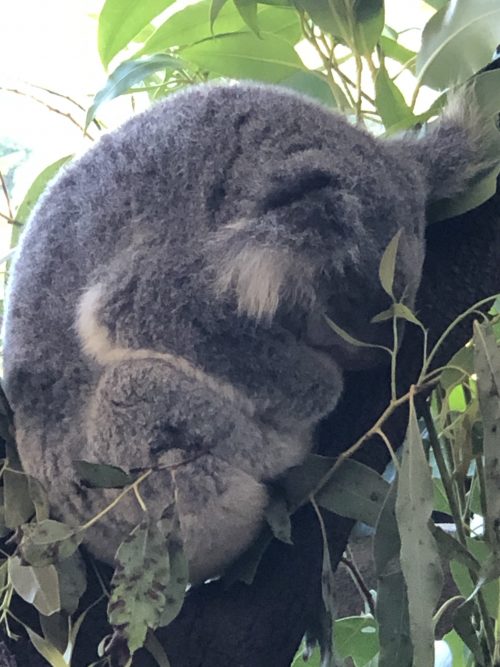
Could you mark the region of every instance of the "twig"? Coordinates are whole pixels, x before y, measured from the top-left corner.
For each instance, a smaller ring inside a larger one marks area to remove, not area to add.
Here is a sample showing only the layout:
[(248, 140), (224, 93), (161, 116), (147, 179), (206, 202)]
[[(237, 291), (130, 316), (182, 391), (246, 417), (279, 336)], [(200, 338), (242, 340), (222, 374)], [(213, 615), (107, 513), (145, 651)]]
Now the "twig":
[(90, 140), (94, 141), (94, 139), (89, 133), (69, 112), (65, 112), (49, 104), (43, 100), (30, 93), (24, 92), (20, 90), (14, 88), (0, 87), (0, 91), (1, 90), (29, 98), (37, 102), (45, 107), (49, 110), (66, 118), (80, 130), (81, 130), (84, 136)]
[(340, 561), (349, 571), (350, 574), (360, 593), (366, 602), (373, 617), (375, 617), (375, 607), (373, 597), (355, 563), (352, 557), (352, 554), (349, 554), (349, 559), (343, 556)]
[[(9, 215), (9, 219), (13, 219), (14, 217), (12, 208), (10, 198), (5, 180), (2, 172), (0, 170), (0, 179), (1, 185), (4, 195), (6, 202)], [(5, 217), (7, 216), (3, 216), (1, 217)]]
[(4, 219), (10, 224), (20, 226), (22, 226), (23, 223), (19, 222), (21, 221), (16, 220), (10, 216), (0, 212), (0, 217)]

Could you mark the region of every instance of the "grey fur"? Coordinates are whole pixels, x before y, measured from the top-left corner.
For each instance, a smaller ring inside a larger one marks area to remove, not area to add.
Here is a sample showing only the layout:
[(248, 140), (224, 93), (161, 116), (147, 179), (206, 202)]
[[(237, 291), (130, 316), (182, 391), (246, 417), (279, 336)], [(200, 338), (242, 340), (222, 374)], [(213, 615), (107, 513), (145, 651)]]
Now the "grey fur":
[[(391, 344), (390, 324), (369, 325), (372, 317), (390, 304), (376, 277), (381, 257), (392, 236), (402, 227), (395, 284), (396, 293), (412, 307), (424, 257), (425, 207), (431, 195), (444, 196), (466, 186), (466, 177), (455, 166), (480, 161), (473, 131), (450, 118), (422, 143), (412, 136), (383, 143), (313, 102), (280, 89), (248, 84), (193, 87), (164, 101), (101, 139), (95, 147), (64, 170), (43, 196), (23, 237), (10, 288), (5, 329), (5, 382), (15, 412), (19, 451), (25, 470), (48, 486), (54, 515), (70, 522), (83, 522), (105, 506), (118, 492), (80, 488), (71, 461), (84, 459), (117, 465), (127, 470), (155, 468), (140, 490), (145, 504), (159, 516), (176, 499), (193, 581), (218, 573), (256, 537), (267, 500), (265, 483), (302, 461), (311, 446), (312, 429), (335, 406), (342, 390), (342, 370), (375, 362), (377, 357), (345, 343), (324, 324), (324, 313), (360, 339)], [(89, 533), (87, 544), (97, 556), (110, 560), (123, 536), (140, 520), (141, 508), (131, 493)]]

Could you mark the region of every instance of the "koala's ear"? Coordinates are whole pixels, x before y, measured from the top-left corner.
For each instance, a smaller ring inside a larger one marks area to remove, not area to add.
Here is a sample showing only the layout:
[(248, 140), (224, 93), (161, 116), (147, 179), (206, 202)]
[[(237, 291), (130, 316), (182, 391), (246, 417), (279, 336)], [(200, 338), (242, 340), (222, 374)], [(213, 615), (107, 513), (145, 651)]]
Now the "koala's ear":
[(233, 294), (236, 299), (239, 313), (257, 320), (272, 320), (280, 304), (286, 303), (290, 307), (297, 305), (311, 306), (315, 299), (315, 292), (313, 287), (315, 267), (292, 248), (283, 246), (280, 242), (278, 229), (267, 219), (267, 241), (262, 236), (266, 222), (262, 219), (243, 219), (222, 228), (211, 242), (211, 253), (216, 260), (211, 263), (215, 274), (214, 286), (218, 296)]
[(392, 142), (396, 149), (402, 149), (410, 159), (415, 158), (423, 170), (429, 203), (444, 198), (451, 198), (461, 193), (473, 182), (475, 178), (492, 167), (495, 161), (488, 155), (489, 139), (493, 117), (487, 118), (478, 107), (472, 83), (448, 95), (448, 103), (440, 117), (429, 125), (420, 135), (408, 135)]

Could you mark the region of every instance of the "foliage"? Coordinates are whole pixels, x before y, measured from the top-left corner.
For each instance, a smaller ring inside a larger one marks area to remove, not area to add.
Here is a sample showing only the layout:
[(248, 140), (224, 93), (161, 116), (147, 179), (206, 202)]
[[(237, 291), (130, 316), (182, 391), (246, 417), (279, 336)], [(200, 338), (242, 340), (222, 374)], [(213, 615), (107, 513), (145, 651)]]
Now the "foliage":
[[(395, 300), (390, 310), (377, 316), (377, 321), (402, 319), (421, 330), (425, 350), (418, 384), (402, 397), (396, 392), (397, 326), (390, 355), (392, 371), (392, 400), (375, 425), (335, 461), (311, 455), (302, 466), (289, 472), (266, 512), (269, 527), (225, 577), (250, 582), (271, 537), (291, 542), (290, 514), (303, 503), (312, 502), (323, 530), (322, 512), (329, 511), (367, 523), (374, 528), (374, 558), (378, 584), (376, 600), (368, 593), (366, 615), (336, 620), (332, 592), (335, 585), (325, 535), (322, 583), (326, 628), (318, 650), (306, 649), (310, 665), (328, 665), (349, 657), (355, 666), (429, 667), (434, 661), (436, 623), (450, 604), (435, 608), (441, 589), (441, 561), (448, 563), (460, 594), (453, 618), (454, 629), (443, 638), (453, 655), (453, 667), (494, 664), (500, 660), (498, 590), (500, 567), (498, 435), (500, 416), (500, 363), (498, 314), (476, 322), (471, 343), (440, 370), (431, 367), (443, 337), (432, 350), (427, 350), (427, 333), (415, 314)], [(427, 122), (440, 112), (447, 87), (465, 83), (487, 64), (499, 41), (497, 0), (427, 0), (436, 11), (423, 31), (421, 51), (417, 54), (404, 45), (404, 37), (385, 23), (384, 0), (204, 0), (185, 6), (162, 0), (140, 3), (125, 0), (106, 0), (98, 21), (98, 51), (109, 76), (86, 113), (86, 127), (96, 122), (103, 105), (119, 95), (147, 95), (152, 103), (190, 85), (220, 79), (251, 79), (287, 86), (338, 110), (377, 133), (391, 134)], [(69, 665), (78, 632), (86, 612), (78, 608), (85, 586), (85, 570), (77, 548), (86, 530), (127, 493), (136, 493), (149, 472), (133, 479), (117, 468), (75, 460), (76, 470), (86, 485), (118, 489), (114, 502), (83, 526), (69, 526), (49, 519), (45, 493), (22, 472), (15, 450), (12, 416), (3, 398), (0, 427), (6, 446), (3, 468), (2, 534), (17, 531), (0, 564), (0, 621), (11, 634), (11, 601), (15, 593), (38, 610), (40, 622), (37, 632), (20, 618), (36, 648), (52, 666)], [(145, 514), (144, 520), (119, 548), (108, 613), (116, 632), (103, 645), (102, 665), (111, 654), (125, 665), (156, 628), (169, 623), (180, 611), (186, 587), (187, 567), (175, 518), (159, 521)], [(490, 123), (492, 158), (500, 154), (496, 117), (500, 104), (498, 70), (476, 77), (476, 101)], [(382, 438), (391, 452), (397, 474), (392, 484), (350, 458), (372, 435)], [(452, 201), (442, 202), (430, 214), (435, 221), (474, 208), (494, 193), (499, 166), (483, 175), (472, 191)], [(9, 211), (13, 246), (39, 195), (69, 157), (63, 157), (40, 173), (16, 213)], [(409, 429), (401, 461), (383, 431), (387, 420), (401, 405), (409, 405)], [(379, 280), (392, 299), (398, 236), (390, 242), (380, 266)], [(447, 534), (432, 523), (432, 509), (447, 513), (456, 528)], [(424, 84), (435, 90), (435, 101), (422, 111), (417, 105)], [(410, 96), (400, 88), (403, 73), (413, 76), (414, 88)], [(337, 333), (356, 345), (366, 345), (331, 322)], [(418, 398), (422, 389), (435, 388), (429, 403)], [(168, 665), (166, 655), (156, 659)], [(303, 662), (299, 653), (293, 665)]]

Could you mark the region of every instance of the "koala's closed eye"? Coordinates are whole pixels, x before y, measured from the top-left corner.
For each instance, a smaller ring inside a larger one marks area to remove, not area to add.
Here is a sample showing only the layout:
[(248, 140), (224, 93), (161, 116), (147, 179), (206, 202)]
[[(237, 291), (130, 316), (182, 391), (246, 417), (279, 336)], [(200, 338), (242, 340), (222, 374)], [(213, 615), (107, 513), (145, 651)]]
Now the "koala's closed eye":
[(323, 168), (317, 167), (312, 167), (291, 175), (289, 173), (277, 174), (269, 192), (265, 196), (262, 203), (263, 208), (269, 210), (289, 205), (294, 201), (300, 199), (309, 194), (314, 193), (326, 187), (334, 184), (336, 180), (334, 176)]

